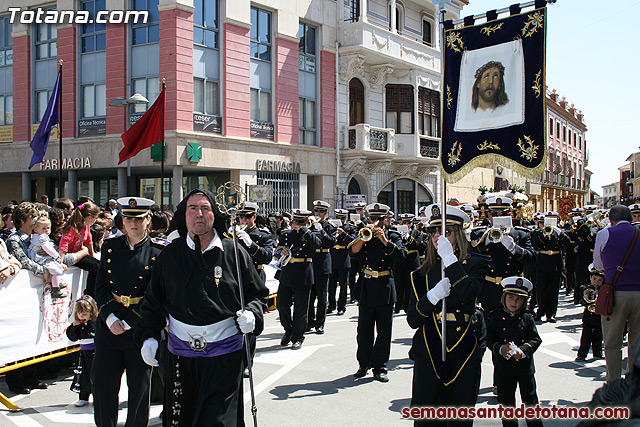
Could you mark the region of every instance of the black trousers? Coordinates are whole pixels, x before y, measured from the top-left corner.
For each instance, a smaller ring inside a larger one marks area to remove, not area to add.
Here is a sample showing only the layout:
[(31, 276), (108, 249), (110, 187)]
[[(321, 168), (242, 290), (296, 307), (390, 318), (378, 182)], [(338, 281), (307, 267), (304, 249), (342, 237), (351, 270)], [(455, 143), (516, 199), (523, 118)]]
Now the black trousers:
[[(357, 351), (356, 356), (360, 367), (373, 368), (374, 373), (387, 372), (386, 366), (389, 360), (392, 334), (393, 308), (393, 303), (384, 305), (372, 307), (361, 304), (359, 307), (359, 314), (357, 328)], [(374, 328), (377, 333), (374, 340)]]
[(411, 271), (405, 268), (399, 268), (394, 271), (394, 281), (396, 289), (397, 295), (397, 300), (395, 304), (395, 312), (399, 313), (401, 309), (406, 312), (408, 305), (411, 288), (410, 275)]
[[(311, 287), (310, 297), (308, 307), (308, 328), (315, 327), (324, 327), (326, 318), (328, 286), (329, 274), (314, 274), (315, 283)], [(317, 297), (317, 307), (314, 305)]]
[(95, 289), (95, 284), (99, 263), (97, 259), (90, 256), (86, 256), (78, 261), (74, 266), (79, 268), (88, 272), (85, 291), (84, 290), (84, 295), (89, 295), (94, 297)]
[(590, 282), (589, 277), (588, 267), (593, 261), (592, 256), (587, 258), (583, 257), (577, 259), (575, 269), (574, 296), (574, 303), (579, 304), (582, 297), (580, 290), (582, 285)]
[[(415, 361), (413, 376), (411, 406), (424, 407), (455, 406), (474, 407), (478, 396), (478, 386), (480, 378), (480, 369), (481, 359), (469, 360), (460, 373), (457, 379), (446, 387), (436, 376), (431, 361), (425, 357)], [(449, 420), (425, 419), (414, 421), (415, 426), (449, 425), (462, 426), (469, 426), (473, 425), (473, 419), (467, 420)]]
[[(536, 384), (534, 374), (518, 375), (509, 375), (494, 367), (496, 383), (498, 394), (498, 402), (504, 406), (515, 407), (515, 397), (516, 387), (519, 386), (520, 390), (521, 400), (525, 406), (534, 406), (539, 403), (536, 391)], [(502, 419), (502, 426), (513, 426), (517, 427), (518, 423), (517, 419)], [(542, 426), (541, 420), (537, 419), (526, 419), (527, 426)]]
[(578, 357), (582, 357), (586, 358), (591, 347), (593, 354), (594, 357), (598, 356), (599, 357), (603, 356), (602, 346), (603, 344), (603, 335), (600, 315), (585, 310), (582, 321), (583, 328), (580, 341), (580, 346), (578, 352)]
[(9, 389), (12, 391), (17, 391), (22, 389), (26, 387), (29, 388), (35, 386), (39, 382), (36, 376), (36, 371), (37, 369), (35, 365), (30, 365), (22, 368), (12, 370), (6, 372), (5, 376), (5, 380)]
[(362, 270), (363, 266), (360, 258), (356, 257), (351, 259), (351, 267), (349, 271), (349, 291), (351, 300), (358, 300), (360, 297), (360, 290), (362, 286), (363, 277)]
[[(571, 255), (567, 255), (565, 258), (566, 280), (566, 295), (568, 295), (574, 290), (576, 281), (575, 280), (575, 271), (576, 263), (575, 254)], [(568, 249), (571, 250), (573, 249)]]
[[(286, 332), (292, 333), (292, 337), (293, 341), (304, 341), (304, 333), (306, 332), (308, 323), (308, 309), (311, 286), (300, 285), (295, 287), (285, 286), (281, 284), (278, 290), (277, 301), (277, 307), (281, 324)], [(290, 311), (293, 304), (293, 317)]]
[(150, 386), (150, 367), (144, 363), (138, 348), (123, 350), (110, 349), (96, 343), (96, 347), (93, 364), (92, 375), (93, 386), (92, 391), (94, 398), (94, 419), (97, 427), (113, 427), (117, 426), (118, 406), (118, 396), (123, 372), (126, 370), (128, 391), (128, 409), (125, 427), (148, 427), (150, 398), (149, 394)]
[(165, 376), (165, 391), (163, 407), (163, 426), (210, 427), (227, 427), (244, 426), (244, 418), (242, 384), (242, 376), (243, 364), (241, 350), (230, 353), (208, 358), (192, 358), (176, 356), (170, 353)]
[(536, 283), (538, 307), (538, 316), (542, 316), (544, 313), (548, 318), (555, 317), (557, 312), (559, 288), (562, 275), (562, 272), (545, 272), (538, 270), (536, 274), (537, 279)]
[(95, 350), (81, 350), (80, 355), (82, 367), (82, 371), (79, 377), (79, 384), (80, 388), (79, 399), (82, 400), (88, 400), (91, 393), (92, 386), (91, 377), (94, 355)]
[[(341, 310), (346, 310), (347, 295), (349, 268), (340, 268), (338, 269), (333, 269), (329, 278), (328, 293), (328, 311), (330, 312), (336, 309)], [(339, 294), (336, 305), (336, 294), (338, 283), (340, 288)]]

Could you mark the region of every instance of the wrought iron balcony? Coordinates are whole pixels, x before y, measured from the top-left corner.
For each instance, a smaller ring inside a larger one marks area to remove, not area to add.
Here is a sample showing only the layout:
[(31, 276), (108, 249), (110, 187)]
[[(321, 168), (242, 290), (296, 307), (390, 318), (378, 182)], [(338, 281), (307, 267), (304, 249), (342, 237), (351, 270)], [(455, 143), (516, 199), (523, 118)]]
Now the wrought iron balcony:
[(353, 150), (373, 151), (391, 154), (395, 154), (395, 131), (392, 129), (374, 127), (368, 124), (359, 124), (357, 125), (348, 127), (346, 137), (347, 145), (346, 149)]

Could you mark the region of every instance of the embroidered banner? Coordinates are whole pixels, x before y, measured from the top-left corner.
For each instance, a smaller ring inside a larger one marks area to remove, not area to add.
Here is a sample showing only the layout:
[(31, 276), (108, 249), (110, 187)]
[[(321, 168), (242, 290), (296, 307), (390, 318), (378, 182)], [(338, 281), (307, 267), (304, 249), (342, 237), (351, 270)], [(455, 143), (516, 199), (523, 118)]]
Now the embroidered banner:
[(491, 20), (483, 24), (454, 29), (451, 21), (445, 22), (444, 65), (444, 101), (441, 164), (444, 178), (448, 182), (456, 182), (477, 166), (499, 163), (507, 166), (526, 177), (537, 177), (544, 169), (547, 154), (545, 126), (546, 122), (545, 63), (546, 35), (546, 7), (540, 7), (528, 13), (519, 13), (500, 20)]

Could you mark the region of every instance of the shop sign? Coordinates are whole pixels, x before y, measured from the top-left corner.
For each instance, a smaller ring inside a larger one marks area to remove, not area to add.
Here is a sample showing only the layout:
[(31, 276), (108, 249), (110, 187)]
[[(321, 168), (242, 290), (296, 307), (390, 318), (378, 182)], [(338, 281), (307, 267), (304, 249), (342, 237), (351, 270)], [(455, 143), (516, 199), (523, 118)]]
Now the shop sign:
[(193, 131), (207, 132), (220, 134), (222, 127), (222, 118), (218, 116), (214, 116), (202, 114), (197, 114), (193, 113)]
[[(64, 158), (62, 161), (62, 169), (90, 169), (91, 165), (89, 157), (77, 157), (75, 158)], [(59, 159), (46, 159), (40, 163), (40, 170), (55, 170), (59, 169)]]
[(274, 123), (268, 123), (258, 122), (250, 121), (250, 134), (251, 138), (258, 138), (263, 139), (274, 140)]
[(13, 125), (9, 125), (5, 126), (0, 126), (0, 143), (8, 143), (13, 142)]
[[(52, 126), (49, 138), (50, 141), (58, 138), (58, 126), (57, 124), (53, 126)], [(32, 124), (32, 132), (31, 138), (32, 140), (35, 135), (36, 131), (38, 130), (39, 124)]]
[(78, 121), (78, 136), (81, 137), (97, 136), (101, 136), (106, 134), (106, 118), (93, 118), (91, 119), (82, 119)]
[(129, 127), (130, 127), (136, 123), (144, 114), (145, 113), (131, 113), (129, 116)]
[(270, 171), (277, 172), (300, 173), (301, 169), (300, 163), (296, 162), (289, 162), (266, 160), (256, 160), (256, 167), (257, 171)]

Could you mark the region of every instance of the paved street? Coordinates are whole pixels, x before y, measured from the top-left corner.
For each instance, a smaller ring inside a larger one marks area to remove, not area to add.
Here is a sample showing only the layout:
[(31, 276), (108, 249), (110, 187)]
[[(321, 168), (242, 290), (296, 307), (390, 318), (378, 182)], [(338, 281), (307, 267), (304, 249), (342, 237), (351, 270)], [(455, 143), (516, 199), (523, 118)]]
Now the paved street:
[[(352, 375), (357, 369), (355, 336), (357, 317), (357, 306), (351, 304), (344, 316), (329, 315), (325, 335), (309, 334), (301, 350), (283, 349), (279, 344), (282, 332), (276, 312), (266, 314), (266, 329), (259, 339), (254, 371), (258, 413), (258, 424), (263, 427), (357, 425), (392, 426), (409, 426), (410, 422), (401, 418), (401, 409), (409, 404), (411, 389), (412, 363), (407, 355), (413, 334), (403, 315), (396, 315), (394, 321), (394, 334), (389, 371), (390, 382), (385, 384), (373, 380), (371, 375), (356, 381)], [(558, 405), (582, 407), (590, 400), (593, 392), (604, 383), (604, 362), (587, 359), (587, 363), (574, 362), (580, 334), (580, 322), (582, 309), (569, 303), (562, 295), (557, 324), (543, 323), (537, 326), (544, 342), (535, 355), (538, 393), (542, 406)], [(41, 426), (92, 426), (92, 405), (76, 409), (72, 404), (78, 396), (69, 390), (71, 374), (68, 370), (56, 380), (48, 381), (49, 389), (35, 391), (26, 396), (15, 396), (7, 390), (5, 382), (1, 381), (0, 390), (25, 410), (16, 414), (0, 409), (0, 426), (36, 427)], [(483, 362), (483, 376), (478, 405), (486, 407), (497, 404), (496, 398), (491, 394), (491, 361), (488, 352)], [(247, 380), (245, 384), (245, 397), (246, 425), (251, 426), (250, 397)], [(153, 405), (151, 411), (151, 426), (161, 426), (158, 416), (162, 405)], [(126, 388), (122, 386), (120, 422), (124, 423), (126, 403)], [(575, 426), (575, 421), (546, 420), (546, 426)], [(499, 420), (476, 420), (475, 425), (484, 426), (499, 425)]]

